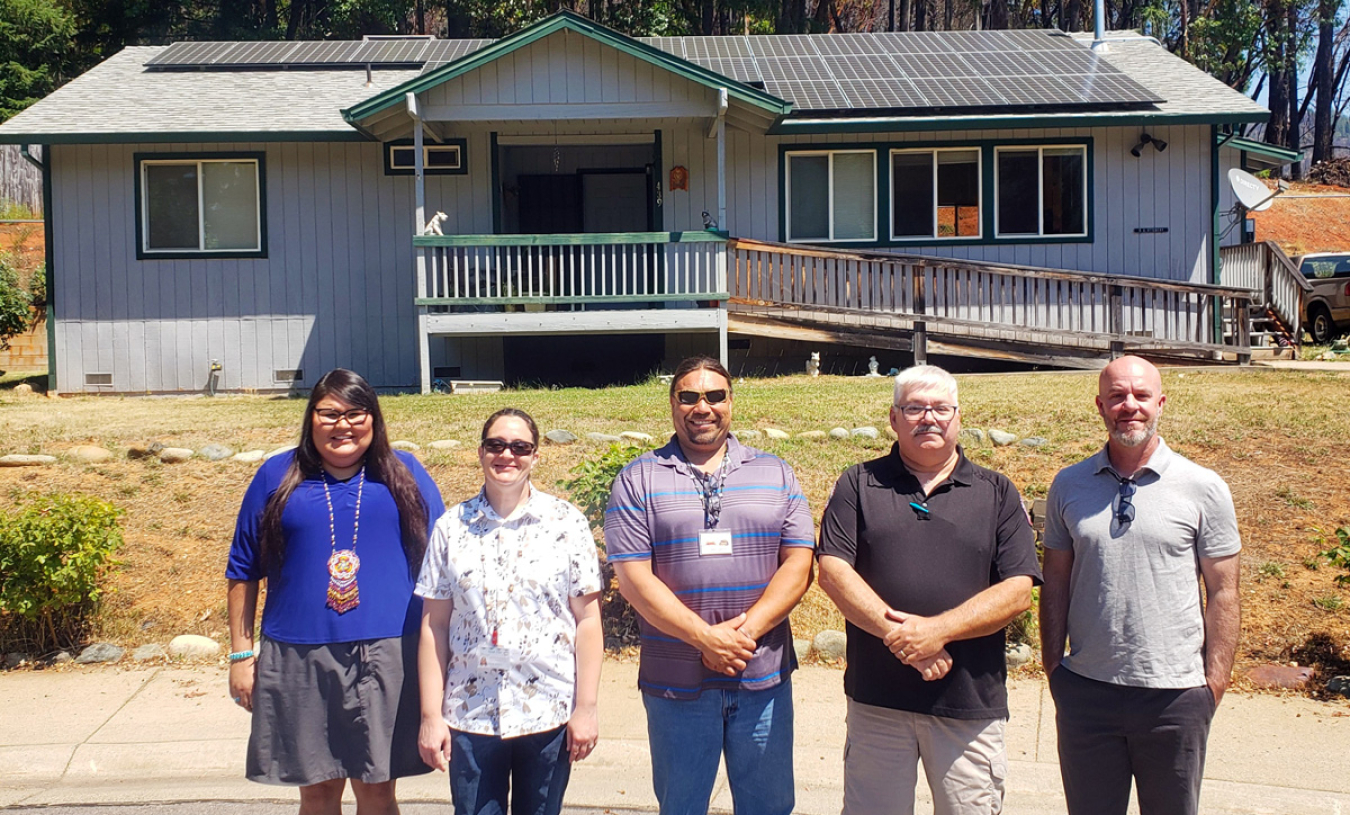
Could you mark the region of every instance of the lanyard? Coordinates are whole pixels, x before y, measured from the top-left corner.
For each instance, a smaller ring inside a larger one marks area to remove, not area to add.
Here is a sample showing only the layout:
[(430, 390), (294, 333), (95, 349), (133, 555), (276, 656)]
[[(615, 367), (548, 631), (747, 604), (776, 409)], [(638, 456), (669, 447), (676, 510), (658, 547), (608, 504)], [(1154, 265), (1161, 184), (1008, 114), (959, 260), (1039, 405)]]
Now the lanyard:
[(722, 462), (715, 474), (705, 474), (690, 463), (690, 476), (699, 488), (705, 516), (705, 529), (716, 529), (719, 520), (722, 507), (722, 495), (729, 467), (729, 448), (724, 454)]

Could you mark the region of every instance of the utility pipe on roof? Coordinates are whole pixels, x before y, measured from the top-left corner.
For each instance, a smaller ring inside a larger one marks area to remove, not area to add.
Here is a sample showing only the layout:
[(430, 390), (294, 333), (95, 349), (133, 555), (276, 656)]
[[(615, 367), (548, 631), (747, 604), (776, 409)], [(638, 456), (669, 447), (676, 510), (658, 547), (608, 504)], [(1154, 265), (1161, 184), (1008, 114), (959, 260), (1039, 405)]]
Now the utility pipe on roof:
[(1106, 16), (1105, 5), (1105, 0), (1094, 0), (1094, 39), (1090, 48), (1095, 51), (1111, 42), (1121, 42), (1141, 40), (1145, 40), (1162, 47), (1161, 43), (1156, 37), (1134, 34), (1111, 37), (1107, 37), (1105, 31)]

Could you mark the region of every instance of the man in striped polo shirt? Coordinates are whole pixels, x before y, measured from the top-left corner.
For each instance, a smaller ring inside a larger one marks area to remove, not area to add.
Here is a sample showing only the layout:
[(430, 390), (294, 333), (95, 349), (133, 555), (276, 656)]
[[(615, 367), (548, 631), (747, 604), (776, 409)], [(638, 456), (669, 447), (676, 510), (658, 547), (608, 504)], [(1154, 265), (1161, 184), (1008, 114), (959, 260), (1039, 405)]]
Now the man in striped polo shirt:
[(814, 531), (808, 503), (790, 466), (775, 456), (744, 446), (730, 435), (733, 390), (728, 372), (714, 359), (698, 356), (681, 362), (672, 378), (670, 402), (675, 434), (666, 446), (638, 457), (615, 480), (605, 522), (607, 558), (615, 567), (622, 594), (639, 613), (642, 642), (639, 682), (647, 712), (654, 787), (662, 815), (703, 815), (707, 810), (719, 763), (724, 752), (736, 815), (789, 815), (795, 803), (792, 762), (793, 733), (790, 673), (796, 666), (787, 616), (810, 586)]

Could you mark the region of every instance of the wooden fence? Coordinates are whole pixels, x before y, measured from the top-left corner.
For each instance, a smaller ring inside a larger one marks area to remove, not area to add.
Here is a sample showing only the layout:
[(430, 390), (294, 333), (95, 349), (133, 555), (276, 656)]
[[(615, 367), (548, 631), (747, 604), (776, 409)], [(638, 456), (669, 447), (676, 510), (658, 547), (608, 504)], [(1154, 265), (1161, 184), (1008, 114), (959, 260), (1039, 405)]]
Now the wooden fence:
[(27, 207), (36, 217), (40, 217), (43, 210), (42, 189), (42, 176), (39, 169), (22, 157), (19, 147), (15, 145), (0, 145), (0, 201), (10, 201)]

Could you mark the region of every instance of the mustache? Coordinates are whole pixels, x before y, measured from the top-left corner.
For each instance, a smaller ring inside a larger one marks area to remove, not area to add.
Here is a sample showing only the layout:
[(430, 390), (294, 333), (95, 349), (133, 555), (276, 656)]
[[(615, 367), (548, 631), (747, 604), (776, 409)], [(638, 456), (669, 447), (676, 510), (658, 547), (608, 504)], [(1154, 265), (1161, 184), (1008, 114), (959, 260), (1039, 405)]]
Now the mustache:
[(930, 433), (942, 433), (942, 429), (937, 424), (925, 424), (917, 427), (912, 431), (912, 435), (920, 435)]

